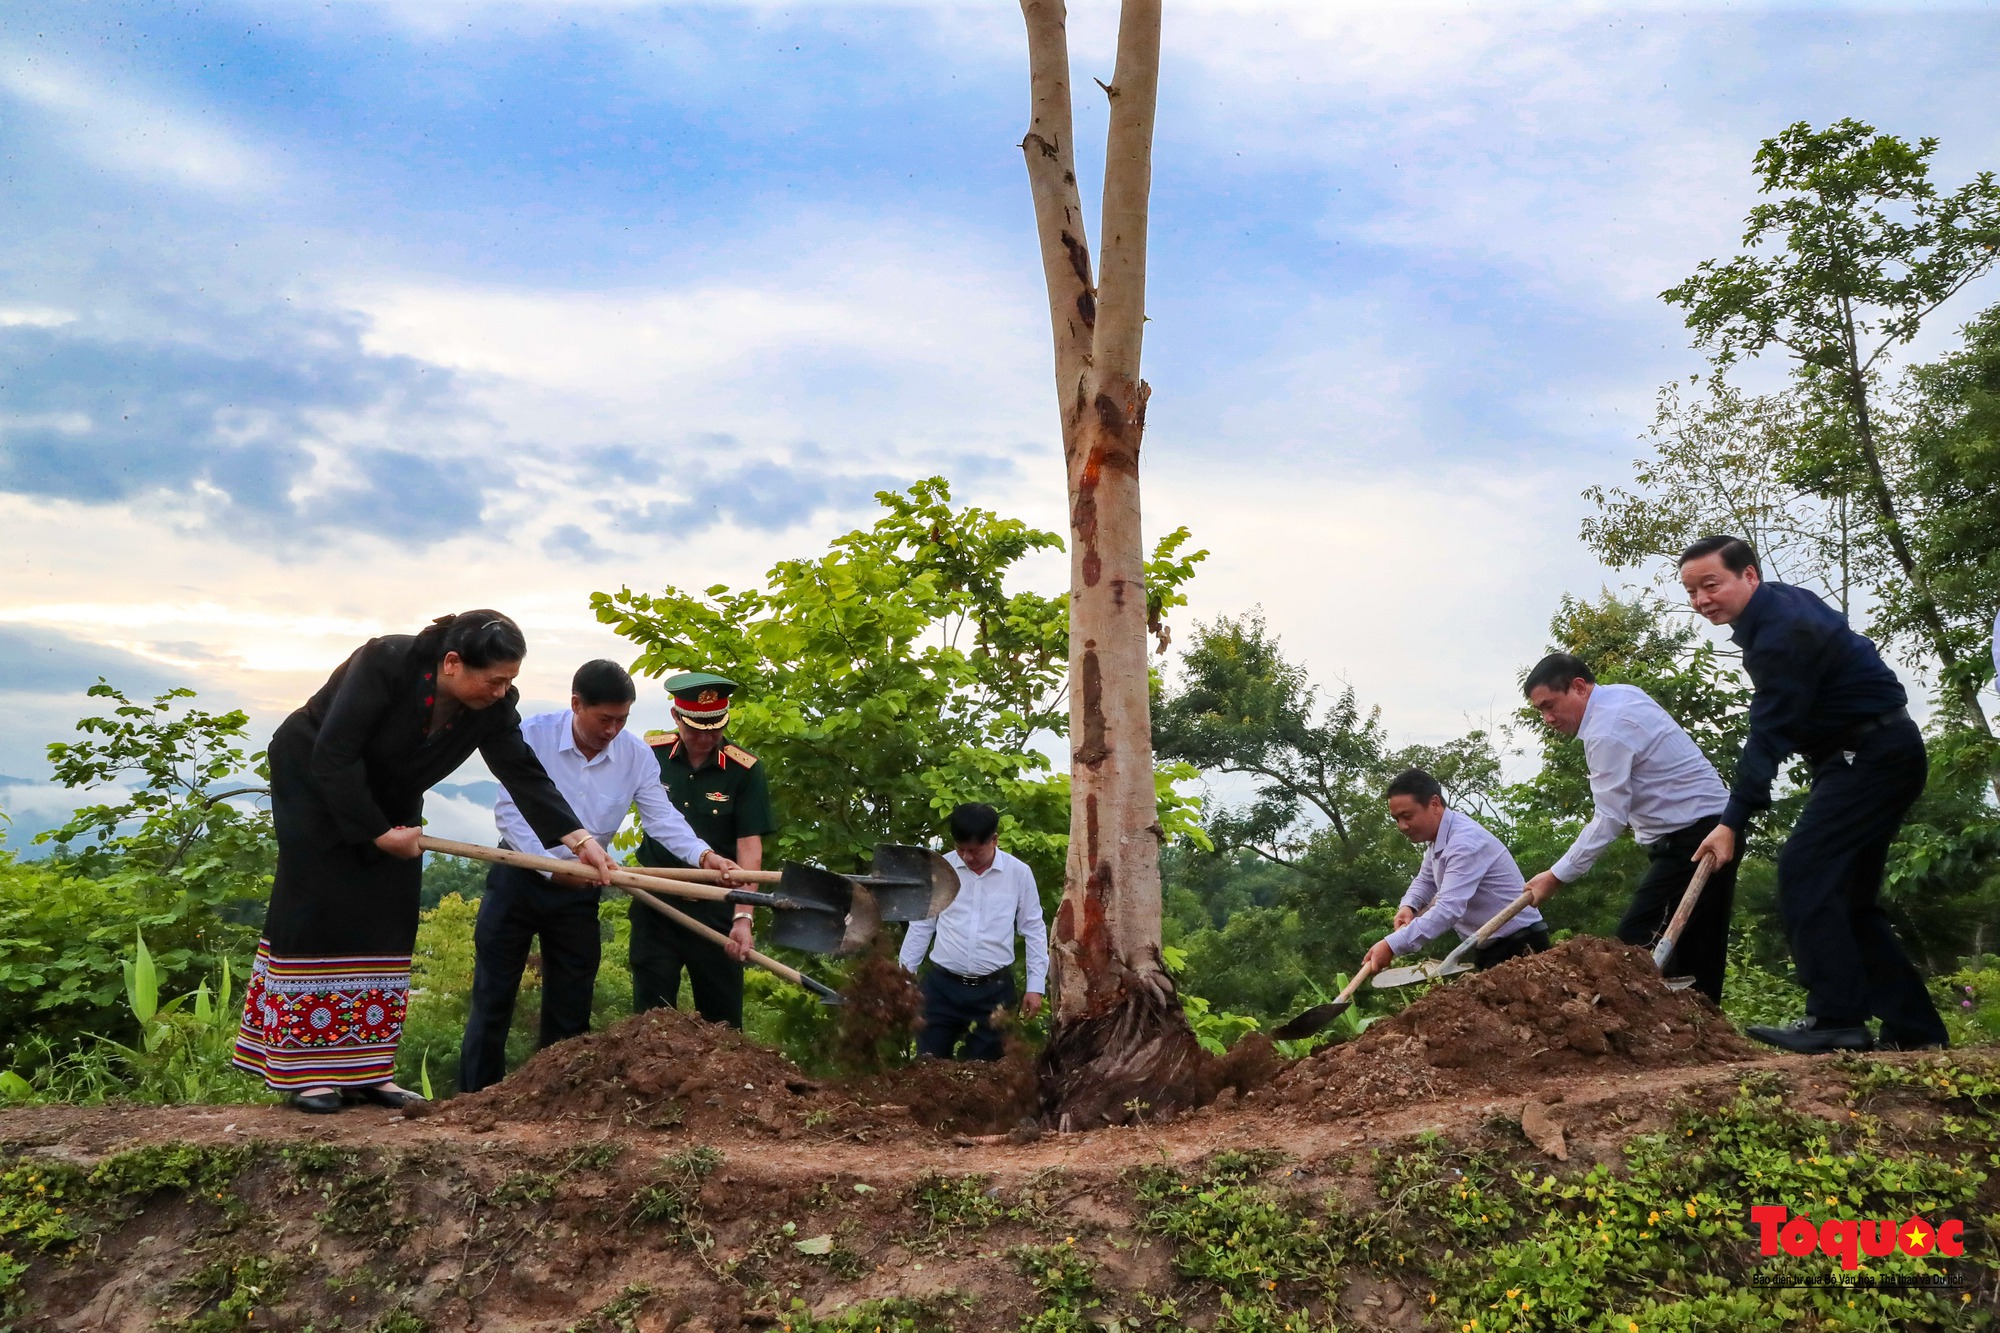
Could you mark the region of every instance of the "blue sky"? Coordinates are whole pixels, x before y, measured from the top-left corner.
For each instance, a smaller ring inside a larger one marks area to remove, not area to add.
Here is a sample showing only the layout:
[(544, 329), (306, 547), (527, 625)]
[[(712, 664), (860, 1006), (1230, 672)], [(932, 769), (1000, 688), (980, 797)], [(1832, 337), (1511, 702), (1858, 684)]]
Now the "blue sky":
[[(182, 680), (273, 723), (359, 639), (466, 605), (502, 605), (530, 629), (529, 695), (553, 702), (576, 661), (619, 649), (587, 616), (591, 589), (741, 581), (867, 517), (872, 491), (942, 470), (966, 500), (1063, 526), (1047, 335), (1018, 141), (1025, 123), (1025, 54), (1012, 3), (689, 5), (415, 3), (82, 5), (12, 1), (0, 14), (0, 476), (0, 773), (33, 778), (97, 670), (139, 685)], [(1257, 606), (1320, 678), (1351, 680), (1400, 737), (1437, 738), (1507, 713), (1515, 671), (1539, 652), (1558, 596), (1610, 580), (1575, 540), (1583, 486), (1624, 479), (1658, 385), (1701, 364), (1657, 292), (1737, 241), (1756, 141), (1792, 121), (1857, 116), (1904, 136), (1939, 136), (1938, 177), (1951, 184), (1996, 163), (1995, 7), (1386, 7), (1169, 1), (1156, 171), (1146, 374), (1155, 387), (1146, 459), (1149, 526), (1189, 525), (1214, 555), (1192, 592), (1200, 617)], [(1073, 4), (1080, 157), (1093, 203), (1115, 7)]]

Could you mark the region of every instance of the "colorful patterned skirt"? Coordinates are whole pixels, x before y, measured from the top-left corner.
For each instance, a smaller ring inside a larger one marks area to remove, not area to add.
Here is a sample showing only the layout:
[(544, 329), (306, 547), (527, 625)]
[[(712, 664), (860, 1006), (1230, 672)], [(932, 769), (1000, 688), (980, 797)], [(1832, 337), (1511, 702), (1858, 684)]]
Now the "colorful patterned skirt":
[(268, 940), (262, 940), (256, 955), (232, 1063), (237, 1067), (260, 1076), (275, 1091), (321, 1086), (366, 1086), (390, 1081), (405, 1019), (412, 954), (326, 957), (274, 957)]

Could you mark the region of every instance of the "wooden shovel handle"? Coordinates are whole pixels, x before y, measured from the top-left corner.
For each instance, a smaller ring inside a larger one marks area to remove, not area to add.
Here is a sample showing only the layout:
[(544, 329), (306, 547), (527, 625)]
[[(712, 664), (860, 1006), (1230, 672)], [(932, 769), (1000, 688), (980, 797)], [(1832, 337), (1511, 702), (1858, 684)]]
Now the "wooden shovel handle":
[[(682, 867), (662, 867), (632, 866), (626, 868), (632, 872), (662, 879), (670, 879), (690, 883), (721, 885), (721, 871)], [(776, 884), (782, 881), (781, 871), (748, 870), (740, 869), (732, 874), (732, 878), (741, 882)]]
[(1663, 969), (1693, 913), (1706, 883), (1716, 868), (1716, 862), (1712, 855), (1705, 855), (1700, 859), (1688, 887), (1654, 950), (1655, 964)]
[(1532, 903), (1532, 895), (1525, 891), (1497, 913), (1476, 932), (1469, 942), (1475, 950), (1487, 944), (1497, 931)]
[[(634, 899), (664, 915), (695, 934), (725, 947), (731, 943), (728, 936), (685, 914), (654, 897), (648, 891), (619, 885)], [(827, 987), (797, 970), (752, 949), (746, 954), (747, 960), (783, 979), (826, 999), (833, 995)]]
[[(419, 839), (421, 849), (449, 855), (507, 865), (529, 870), (576, 877), (589, 877), (594, 873), (578, 862), (539, 856), (507, 849), (424, 836)], [(711, 901), (727, 901), (729, 891), (721, 886), (676, 880), (672, 891), (682, 896)], [(622, 888), (633, 886), (643, 889), (661, 888), (650, 878), (627, 868), (612, 871), (611, 884)]]
[(1372, 962), (1365, 960), (1361, 967), (1336, 998), (1335, 1003), (1344, 1003), (1350, 1001), (1362, 984), (1378, 970)]

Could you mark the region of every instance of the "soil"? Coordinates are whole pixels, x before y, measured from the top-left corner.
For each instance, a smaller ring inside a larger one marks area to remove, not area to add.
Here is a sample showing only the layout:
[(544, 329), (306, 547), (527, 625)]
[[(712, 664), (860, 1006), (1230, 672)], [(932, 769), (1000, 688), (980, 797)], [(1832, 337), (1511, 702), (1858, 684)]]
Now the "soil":
[[(1095, 1265), (1107, 1312), (1171, 1297), (1190, 1327), (1213, 1327), (1223, 1314), (1216, 1295), (1176, 1269), (1174, 1243), (1144, 1229), (1133, 1183), (1137, 1168), (1188, 1168), (1226, 1150), (1276, 1149), (1301, 1189), (1374, 1207), (1373, 1160), (1426, 1133), (1532, 1165), (1617, 1163), (1632, 1135), (1665, 1127), (1678, 1101), (1727, 1099), (1748, 1075), (1784, 1084), (1791, 1107), (1833, 1121), (1847, 1116), (1843, 1064), (1754, 1051), (1698, 996), (1665, 990), (1642, 951), (1577, 940), (1546, 954), (1452, 981), (1357, 1039), (1284, 1068), (1267, 1041), (1245, 1041), (1212, 1068), (1213, 1101), (1171, 1119), (1065, 1134), (1021, 1123), (1035, 1106), (1034, 1066), (1025, 1048), (985, 1066), (932, 1063), (838, 1081), (809, 1078), (781, 1056), (678, 1011), (657, 1011), (541, 1052), (501, 1084), (414, 1120), (373, 1106), (313, 1118), (279, 1107), (33, 1106), (0, 1111), (0, 1167), (93, 1163), (143, 1145), (184, 1144), (251, 1148), (225, 1199), (169, 1190), (138, 1200), (69, 1258), (35, 1257), (23, 1279), (27, 1329), (132, 1331), (215, 1317), (199, 1327), (731, 1333), (791, 1327), (802, 1305), (822, 1319), (856, 1302), (889, 1296), (943, 1302), (960, 1333), (1013, 1330), (1044, 1308), (1012, 1247), (1069, 1245)], [(1313, 1326), (1409, 1333), (1435, 1326), (1421, 1279), (1358, 1266), (1313, 1309)], [(267, 1264), (253, 1313), (226, 1323), (213, 1274), (254, 1260)], [(940, 1211), (941, 1189), (961, 1202)]]
[(1324, 1049), (1286, 1071), (1277, 1079), (1279, 1101), (1326, 1120), (1418, 1099), (1478, 1092), (1529, 1091), (1562, 1074), (1640, 1071), (1755, 1059), (1758, 1049), (1736, 1034), (1726, 1017), (1700, 992), (1668, 990), (1646, 950), (1614, 941), (1578, 936), (1554, 948), (1440, 985), (1396, 1016), (1372, 1025), (1358, 1040)]

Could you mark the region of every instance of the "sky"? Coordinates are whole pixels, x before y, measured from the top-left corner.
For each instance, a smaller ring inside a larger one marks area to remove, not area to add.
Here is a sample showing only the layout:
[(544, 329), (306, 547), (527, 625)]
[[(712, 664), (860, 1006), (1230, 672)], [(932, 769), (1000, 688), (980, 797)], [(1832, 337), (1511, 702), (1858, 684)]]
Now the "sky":
[[(961, 501), (1065, 528), (1049, 334), (1020, 144), (1028, 105), (1019, 10), (1005, 0), (887, 4), (141, 3), (8, 0), (0, 16), (0, 732), (0, 802), (22, 835), (66, 807), (42, 756), (85, 709), (81, 690), (100, 674), (132, 692), (191, 685), (208, 705), (247, 708), (258, 745), (359, 641), (471, 606), (499, 606), (527, 629), (526, 703), (555, 707), (581, 660), (634, 654), (590, 616), (591, 591), (741, 584), (871, 518), (874, 491), (944, 473)], [(1148, 532), (1187, 525), (1210, 553), (1180, 623), (1261, 608), (1290, 653), (1331, 689), (1350, 682), (1398, 740), (1437, 740), (1504, 719), (1561, 595), (1623, 584), (1578, 541), (1585, 486), (1627, 481), (1658, 387), (1703, 366), (1661, 290), (1738, 244), (1757, 142), (1793, 122), (1856, 117), (1904, 137), (1937, 136), (1936, 179), (1953, 186), (1994, 162), (2000, 11), (1993, 6), (1496, 6), (1168, 0), (1155, 161), (1145, 373), (1153, 388), (1143, 466)], [(1110, 0), (1071, 3), (1080, 170), (1093, 214), (1117, 12)], [(447, 799), (432, 814), (462, 837), (484, 817)], [(665, 696), (644, 686), (636, 723), (665, 725)], [(1023, 571), (1051, 592), (1066, 574), (1056, 556)]]

